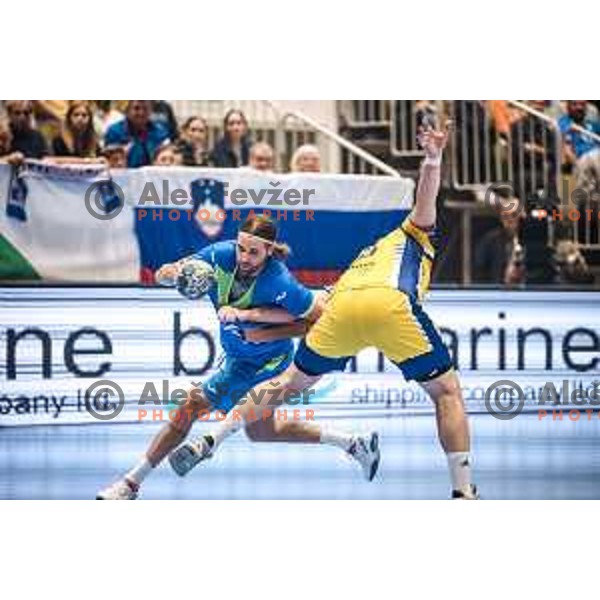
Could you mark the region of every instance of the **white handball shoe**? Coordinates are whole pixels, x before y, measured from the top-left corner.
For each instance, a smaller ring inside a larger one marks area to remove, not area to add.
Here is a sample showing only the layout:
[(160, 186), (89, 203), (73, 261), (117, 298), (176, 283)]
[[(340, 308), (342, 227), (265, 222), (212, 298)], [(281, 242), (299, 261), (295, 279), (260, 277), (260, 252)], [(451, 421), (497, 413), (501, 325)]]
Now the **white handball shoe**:
[(467, 489), (463, 490), (453, 490), (452, 492), (451, 499), (456, 500), (479, 500), (480, 498), (476, 485), (471, 484)]
[(212, 450), (213, 446), (209, 443), (205, 436), (185, 443), (171, 453), (168, 458), (170, 464), (175, 473), (182, 477), (186, 475), (198, 464), (203, 461), (212, 457)]
[(135, 500), (138, 496), (139, 488), (124, 478), (123, 478), (106, 488), (98, 492), (96, 498), (98, 500)]
[(353, 440), (352, 444), (348, 450), (348, 454), (358, 461), (363, 471), (364, 476), (368, 481), (372, 481), (377, 473), (380, 462), (380, 454), (378, 434), (373, 432), (367, 436), (358, 436)]

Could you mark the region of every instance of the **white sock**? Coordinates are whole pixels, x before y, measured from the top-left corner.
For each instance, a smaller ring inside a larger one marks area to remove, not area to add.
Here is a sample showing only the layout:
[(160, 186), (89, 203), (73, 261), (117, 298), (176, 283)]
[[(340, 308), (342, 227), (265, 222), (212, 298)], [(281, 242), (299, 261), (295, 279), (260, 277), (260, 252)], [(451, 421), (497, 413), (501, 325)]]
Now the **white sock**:
[(212, 438), (214, 442), (212, 449), (213, 453), (221, 443), (228, 437), (238, 432), (244, 425), (244, 421), (239, 417), (236, 419), (233, 418), (233, 413), (229, 413), (225, 419), (209, 434)]
[(326, 444), (336, 446), (346, 451), (348, 451), (354, 440), (354, 436), (345, 432), (341, 432), (327, 427), (321, 427), (320, 444)]
[(447, 455), (448, 464), (452, 486), (452, 490), (463, 491), (470, 491), (471, 481), (471, 477), (470, 456), (469, 452), (449, 452)]
[(154, 468), (147, 458), (145, 456), (138, 464), (125, 475), (125, 478), (129, 481), (139, 486), (153, 469)]

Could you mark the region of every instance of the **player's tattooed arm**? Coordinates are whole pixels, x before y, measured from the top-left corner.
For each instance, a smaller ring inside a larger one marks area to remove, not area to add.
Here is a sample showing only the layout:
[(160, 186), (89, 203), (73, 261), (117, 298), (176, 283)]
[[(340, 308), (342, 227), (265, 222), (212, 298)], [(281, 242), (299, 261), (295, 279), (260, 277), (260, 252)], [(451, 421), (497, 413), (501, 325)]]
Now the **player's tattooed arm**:
[(411, 222), (418, 227), (425, 229), (434, 227), (436, 222), (436, 202), (440, 187), (442, 154), (447, 144), (450, 124), (449, 120), (441, 131), (430, 128), (423, 129), (420, 133), (419, 138), (420, 143), (425, 153), (425, 159), (422, 164), (419, 182), (417, 189), (415, 205), (410, 215)]

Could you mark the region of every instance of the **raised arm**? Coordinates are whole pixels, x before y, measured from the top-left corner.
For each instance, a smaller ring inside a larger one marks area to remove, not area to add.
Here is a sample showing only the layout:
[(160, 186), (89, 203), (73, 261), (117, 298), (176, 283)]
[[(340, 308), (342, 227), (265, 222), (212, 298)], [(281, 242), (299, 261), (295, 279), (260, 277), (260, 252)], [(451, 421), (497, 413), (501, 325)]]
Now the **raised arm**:
[(443, 151), (447, 144), (450, 122), (447, 122), (442, 130), (438, 131), (431, 128), (425, 129), (420, 133), (419, 140), (425, 152), (425, 159), (422, 164), (419, 182), (416, 193), (415, 204), (409, 218), (418, 228), (429, 229), (434, 227), (436, 223), (436, 201), (440, 186), (441, 174), (441, 163)]

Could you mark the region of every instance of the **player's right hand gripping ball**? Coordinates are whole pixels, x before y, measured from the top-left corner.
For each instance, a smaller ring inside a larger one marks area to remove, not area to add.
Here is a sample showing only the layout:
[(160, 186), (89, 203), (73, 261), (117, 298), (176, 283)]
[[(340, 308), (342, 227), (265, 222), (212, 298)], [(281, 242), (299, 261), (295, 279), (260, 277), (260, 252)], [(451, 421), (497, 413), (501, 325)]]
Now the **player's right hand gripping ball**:
[(180, 274), (177, 280), (177, 291), (189, 299), (194, 300), (198, 299), (205, 295), (211, 288), (215, 281), (215, 274), (211, 265), (201, 260), (195, 259), (190, 259), (183, 264)]

